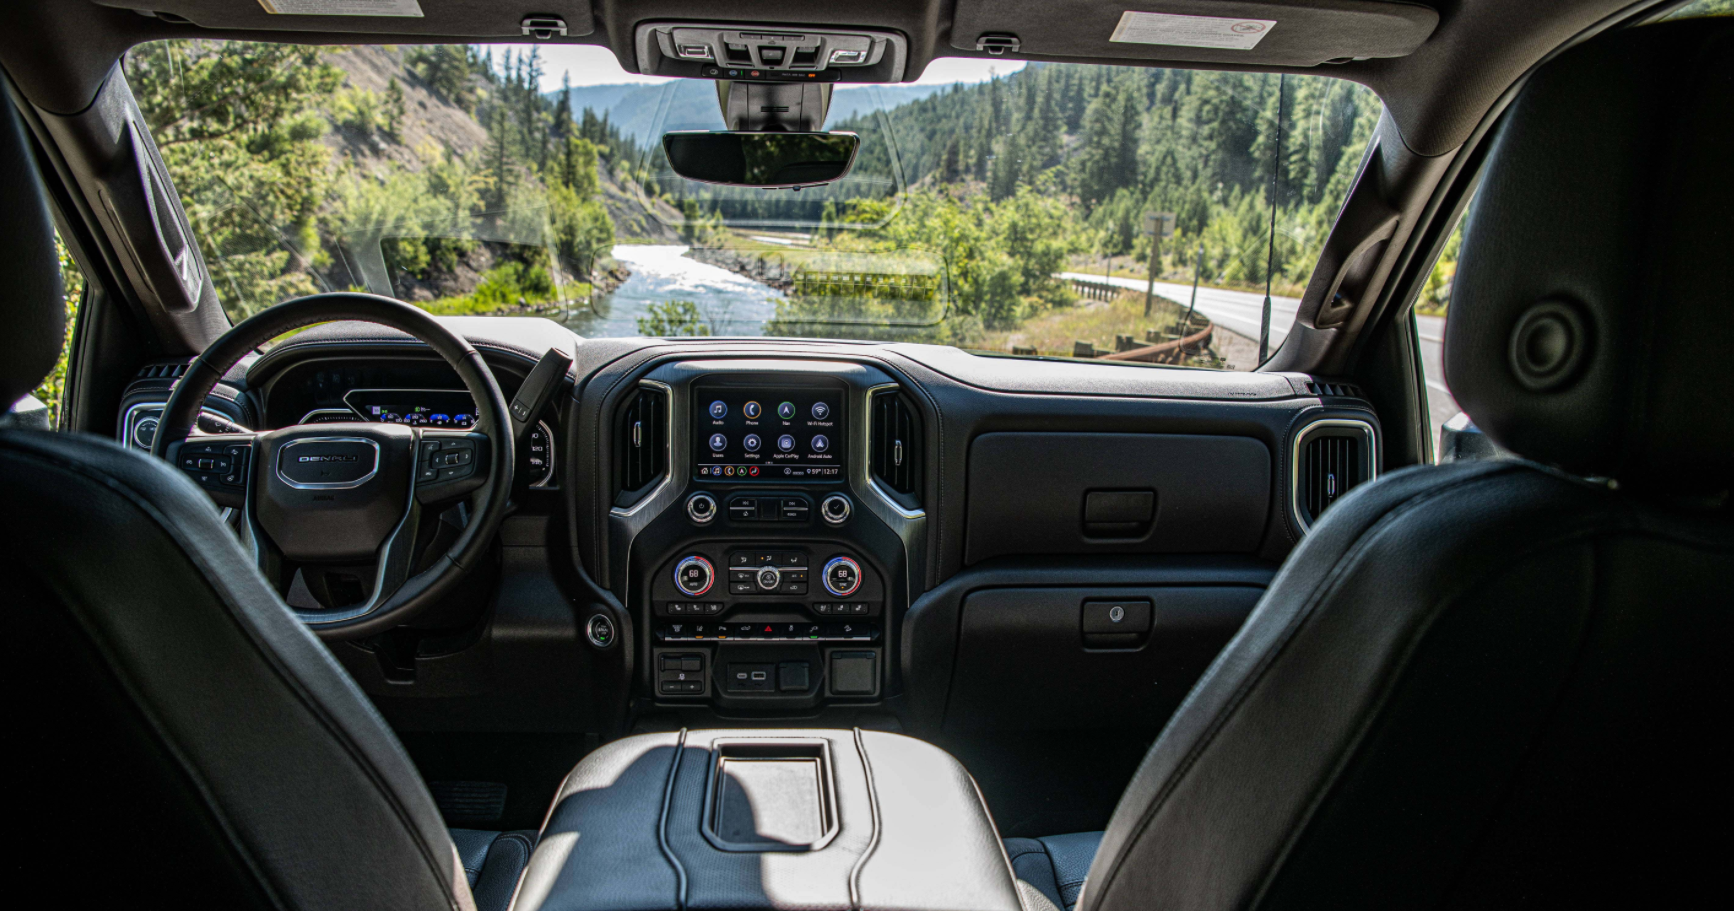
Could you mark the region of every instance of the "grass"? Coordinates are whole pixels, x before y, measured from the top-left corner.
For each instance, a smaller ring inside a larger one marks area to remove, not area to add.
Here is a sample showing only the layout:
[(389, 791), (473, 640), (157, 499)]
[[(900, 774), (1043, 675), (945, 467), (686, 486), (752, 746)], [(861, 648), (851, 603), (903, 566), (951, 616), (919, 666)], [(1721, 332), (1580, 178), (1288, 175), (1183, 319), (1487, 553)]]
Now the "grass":
[(1034, 348), (1039, 355), (1072, 357), (1075, 341), (1088, 341), (1099, 349), (1113, 350), (1116, 335), (1131, 335), (1142, 343), (1148, 330), (1158, 330), (1157, 338), (1164, 340), (1185, 315), (1186, 307), (1159, 295), (1155, 297), (1152, 316), (1144, 316), (1144, 293), (1129, 292), (1109, 301), (1081, 301), (1076, 306), (1052, 311), (1032, 317), (1016, 329), (984, 333), (979, 349), (1010, 353), (1015, 348)]

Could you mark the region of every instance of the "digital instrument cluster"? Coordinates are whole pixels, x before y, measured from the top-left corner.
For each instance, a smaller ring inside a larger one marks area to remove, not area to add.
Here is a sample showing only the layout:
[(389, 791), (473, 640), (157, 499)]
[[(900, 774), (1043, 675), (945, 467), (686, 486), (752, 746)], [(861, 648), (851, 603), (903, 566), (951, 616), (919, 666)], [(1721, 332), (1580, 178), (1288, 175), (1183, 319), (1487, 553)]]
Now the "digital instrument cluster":
[(700, 386), (694, 390), (694, 465), (697, 478), (745, 481), (840, 480), (843, 475), (845, 445), (841, 390), (810, 387), (744, 389)]

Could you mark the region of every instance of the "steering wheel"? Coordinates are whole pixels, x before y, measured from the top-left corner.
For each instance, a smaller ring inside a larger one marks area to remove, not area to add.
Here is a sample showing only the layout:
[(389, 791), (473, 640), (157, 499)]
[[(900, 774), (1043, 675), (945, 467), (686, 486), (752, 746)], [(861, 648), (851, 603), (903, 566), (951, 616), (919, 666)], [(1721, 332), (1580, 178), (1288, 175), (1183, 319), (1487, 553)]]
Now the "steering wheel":
[[(169, 461), (222, 504), (242, 509), (258, 568), (280, 594), (294, 566), (377, 564), (371, 591), (362, 603), (325, 609), (291, 609), (321, 637), (356, 639), (400, 625), (436, 602), (484, 558), (506, 510), (515, 472), (514, 446), (506, 401), (491, 371), (473, 347), (422, 310), (383, 296), (341, 291), (304, 297), (271, 307), (233, 327), (194, 360), (166, 403), (152, 446), (152, 454)], [(189, 436), (204, 399), (224, 374), (260, 345), (284, 333), (314, 324), (342, 320), (368, 321), (403, 331), (430, 346), (457, 372), (474, 401), (478, 417), (471, 430), (446, 430), (362, 421), (293, 426), (269, 431)], [(417, 533), (425, 508), (447, 505), (472, 496), (470, 519), (446, 552), (416, 573)]]

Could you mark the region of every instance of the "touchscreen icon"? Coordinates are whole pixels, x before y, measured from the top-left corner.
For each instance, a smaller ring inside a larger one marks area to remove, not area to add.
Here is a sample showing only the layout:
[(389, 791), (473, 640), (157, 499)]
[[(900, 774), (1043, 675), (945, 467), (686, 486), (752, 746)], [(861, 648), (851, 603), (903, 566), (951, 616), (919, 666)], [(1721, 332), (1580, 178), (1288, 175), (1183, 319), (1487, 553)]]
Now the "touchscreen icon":
[(761, 446), (761, 438), (756, 434), (747, 434), (743, 440), (743, 445), (747, 452), (758, 452)]
[(722, 452), (727, 446), (727, 439), (725, 435), (719, 433), (711, 435), (709, 442), (711, 449), (716, 452)]
[(791, 452), (795, 446), (795, 439), (792, 435), (784, 434), (779, 437), (777, 443), (780, 450), (784, 452)]
[(821, 434), (813, 437), (811, 441), (812, 450), (818, 453), (825, 453), (828, 449), (829, 443), (828, 439), (825, 435)]
[(762, 407), (757, 401), (747, 401), (743, 407), (743, 413), (747, 419), (756, 419), (760, 417), (762, 413)]
[(796, 409), (793, 403), (785, 401), (779, 404), (778, 409), (778, 414), (782, 419), (787, 420), (791, 419), (796, 413)]
[(823, 402), (815, 402), (811, 408), (811, 415), (816, 420), (825, 420), (829, 414), (829, 407), (827, 403)]
[(718, 400), (712, 402), (709, 407), (709, 412), (712, 417), (718, 419), (725, 417), (728, 412), (728, 406), (722, 401)]

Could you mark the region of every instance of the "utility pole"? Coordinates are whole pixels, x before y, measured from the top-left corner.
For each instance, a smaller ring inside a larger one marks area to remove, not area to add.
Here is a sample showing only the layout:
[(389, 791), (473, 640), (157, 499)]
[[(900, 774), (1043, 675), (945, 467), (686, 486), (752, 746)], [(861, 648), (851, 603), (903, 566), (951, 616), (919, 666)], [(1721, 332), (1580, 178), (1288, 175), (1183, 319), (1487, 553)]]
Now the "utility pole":
[(1153, 313), (1153, 285), (1160, 258), (1160, 240), (1172, 235), (1175, 217), (1173, 213), (1157, 212), (1146, 212), (1145, 217), (1145, 227), (1151, 238), (1151, 248), (1144, 315), (1147, 319)]

